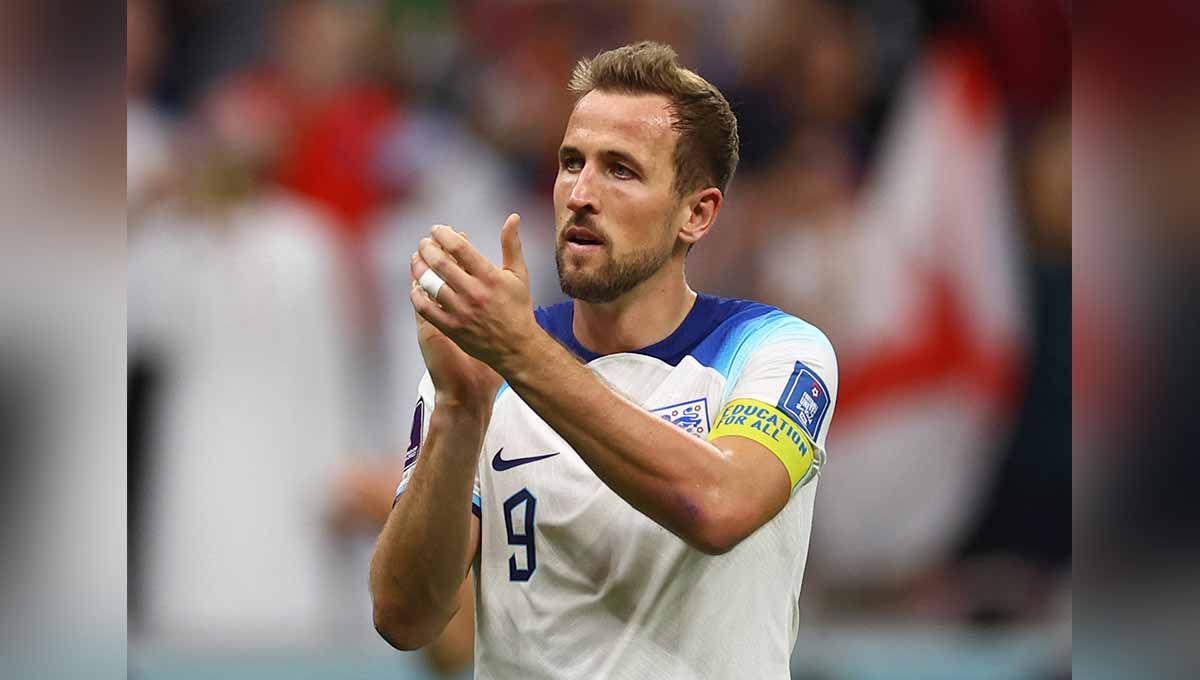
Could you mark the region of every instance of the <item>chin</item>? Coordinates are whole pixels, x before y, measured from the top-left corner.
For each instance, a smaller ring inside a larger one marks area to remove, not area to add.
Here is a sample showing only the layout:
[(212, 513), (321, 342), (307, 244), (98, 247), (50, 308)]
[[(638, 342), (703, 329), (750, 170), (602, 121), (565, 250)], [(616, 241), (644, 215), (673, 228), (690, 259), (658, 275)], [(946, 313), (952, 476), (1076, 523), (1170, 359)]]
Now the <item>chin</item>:
[(591, 303), (602, 303), (612, 301), (619, 293), (614, 294), (611, 285), (595, 272), (586, 272), (576, 267), (565, 266), (560, 268), (559, 275), (560, 289), (564, 294), (573, 299)]
[(563, 246), (557, 251), (556, 264), (560, 274), (571, 274), (576, 276), (595, 277), (607, 266), (610, 260), (606, 253), (575, 253)]
[(562, 292), (571, 298), (592, 303), (611, 302), (649, 278), (667, 262), (668, 254), (647, 251), (617, 262), (607, 253), (591, 262), (584, 263), (584, 258), (573, 257), (564, 249), (559, 249), (556, 261)]

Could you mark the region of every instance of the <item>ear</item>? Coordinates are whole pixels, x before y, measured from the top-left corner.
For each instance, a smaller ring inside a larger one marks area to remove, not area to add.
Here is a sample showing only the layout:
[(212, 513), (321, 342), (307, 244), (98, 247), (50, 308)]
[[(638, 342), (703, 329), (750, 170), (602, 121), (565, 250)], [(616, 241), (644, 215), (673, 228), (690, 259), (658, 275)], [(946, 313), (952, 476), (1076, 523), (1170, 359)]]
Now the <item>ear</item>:
[(723, 196), (721, 191), (713, 186), (697, 191), (686, 199), (683, 204), (688, 208), (687, 220), (680, 229), (678, 237), (689, 248), (706, 235), (715, 222), (723, 202)]

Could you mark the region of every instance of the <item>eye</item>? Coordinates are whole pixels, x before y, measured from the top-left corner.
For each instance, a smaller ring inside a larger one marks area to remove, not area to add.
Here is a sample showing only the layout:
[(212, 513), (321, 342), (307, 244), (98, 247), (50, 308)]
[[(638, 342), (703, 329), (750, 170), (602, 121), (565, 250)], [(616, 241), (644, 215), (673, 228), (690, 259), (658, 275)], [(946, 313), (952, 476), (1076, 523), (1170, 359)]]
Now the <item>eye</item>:
[(569, 156), (567, 157), (563, 157), (561, 161), (561, 167), (568, 172), (578, 172), (582, 170), (583, 164), (582, 159), (577, 157)]
[(620, 164), (614, 164), (612, 169), (613, 175), (619, 179), (632, 179), (637, 176), (627, 166)]

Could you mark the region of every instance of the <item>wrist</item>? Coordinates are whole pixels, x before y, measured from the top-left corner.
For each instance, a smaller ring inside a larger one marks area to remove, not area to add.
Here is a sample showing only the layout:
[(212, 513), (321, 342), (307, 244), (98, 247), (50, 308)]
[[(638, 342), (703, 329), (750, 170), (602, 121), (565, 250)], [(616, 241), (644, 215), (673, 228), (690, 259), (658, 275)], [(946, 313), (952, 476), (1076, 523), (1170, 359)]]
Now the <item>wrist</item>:
[(528, 388), (532, 386), (548, 387), (563, 375), (564, 368), (569, 365), (577, 365), (578, 361), (570, 352), (553, 337), (539, 327), (536, 335), (523, 343), (520, 350), (513, 355), (500, 373), (512, 388)]
[(524, 384), (531, 372), (537, 369), (539, 364), (547, 360), (549, 351), (548, 344), (557, 348), (557, 342), (539, 326), (535, 326), (534, 330), (520, 339), (503, 357), (496, 368), (497, 372), (511, 385)]
[(451, 419), (458, 423), (479, 423), (485, 425), (490, 419), (494, 398), (470, 398), (466, 399), (450, 396), (439, 395), (435, 396), (435, 406), (432, 417), (438, 417)]

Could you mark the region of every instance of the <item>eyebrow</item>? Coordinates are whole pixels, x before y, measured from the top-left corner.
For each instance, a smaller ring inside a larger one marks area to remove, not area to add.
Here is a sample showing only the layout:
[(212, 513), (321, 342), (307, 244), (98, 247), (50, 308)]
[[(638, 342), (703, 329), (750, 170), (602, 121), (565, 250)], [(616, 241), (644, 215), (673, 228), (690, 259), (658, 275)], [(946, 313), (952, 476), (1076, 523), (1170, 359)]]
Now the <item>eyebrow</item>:
[[(636, 172), (641, 175), (645, 174), (644, 165), (633, 156), (626, 152), (614, 149), (608, 149), (601, 152), (601, 155), (607, 159), (616, 159), (630, 166)], [(583, 154), (580, 150), (573, 146), (565, 145), (559, 148), (559, 159), (571, 154), (582, 156)]]

